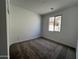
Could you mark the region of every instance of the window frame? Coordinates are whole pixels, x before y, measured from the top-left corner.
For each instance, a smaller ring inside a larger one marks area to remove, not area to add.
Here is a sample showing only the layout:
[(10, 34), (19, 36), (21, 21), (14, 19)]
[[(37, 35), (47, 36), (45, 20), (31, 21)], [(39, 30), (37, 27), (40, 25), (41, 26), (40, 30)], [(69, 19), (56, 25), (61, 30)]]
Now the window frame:
[[(60, 25), (60, 31), (54, 31), (56, 30), (52, 31), (49, 31), (49, 20), (48, 21), (48, 31), (51, 32), (61, 32), (62, 25), (61, 27)], [(54, 17), (61, 16), (61, 26), (62, 24), (62, 17), (63, 17), (62, 14), (53, 16), (49, 17), (49, 19), (52, 17)], [(54, 19), (55, 21), (55, 18)]]

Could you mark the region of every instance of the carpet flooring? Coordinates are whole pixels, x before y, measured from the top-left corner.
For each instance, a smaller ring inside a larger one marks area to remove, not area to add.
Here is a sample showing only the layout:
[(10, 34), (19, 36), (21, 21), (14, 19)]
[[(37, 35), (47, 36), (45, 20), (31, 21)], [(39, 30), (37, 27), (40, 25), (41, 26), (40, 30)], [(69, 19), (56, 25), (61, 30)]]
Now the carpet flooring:
[(39, 38), (32, 40), (18, 43), (17, 43), (10, 46), (10, 59), (76, 59), (76, 53), (75, 49), (70, 48), (66, 46), (58, 44), (54, 42), (48, 41), (50, 40), (46, 40), (43, 38)]

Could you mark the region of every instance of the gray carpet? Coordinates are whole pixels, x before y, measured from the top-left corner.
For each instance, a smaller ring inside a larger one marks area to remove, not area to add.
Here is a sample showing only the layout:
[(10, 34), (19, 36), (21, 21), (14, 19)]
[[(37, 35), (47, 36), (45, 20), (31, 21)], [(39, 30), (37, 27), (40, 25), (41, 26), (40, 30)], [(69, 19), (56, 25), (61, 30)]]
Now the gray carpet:
[(10, 46), (10, 59), (76, 59), (76, 54), (75, 49), (70, 48), (66, 46), (55, 43), (48, 40), (46, 40), (43, 38), (38, 38), (36, 39), (24, 42), (14, 44)]

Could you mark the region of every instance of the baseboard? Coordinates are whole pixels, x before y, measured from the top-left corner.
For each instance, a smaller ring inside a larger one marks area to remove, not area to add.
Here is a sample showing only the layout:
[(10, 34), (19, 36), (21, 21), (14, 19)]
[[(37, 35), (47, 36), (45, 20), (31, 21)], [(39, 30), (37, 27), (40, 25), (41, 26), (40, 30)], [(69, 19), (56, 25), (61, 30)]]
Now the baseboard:
[(40, 36), (35, 36), (27, 40), (17, 41), (9, 45), (10, 46), (14, 45), (14, 44), (26, 42), (34, 40), (40, 38)]
[(63, 46), (71, 48), (76, 50), (76, 48), (66, 45), (62, 43), (57, 42), (48, 38), (41, 36), (39, 37), (38, 37), (31, 39), (24, 41), (14, 43), (9, 46), (11, 46), (15, 44), (20, 43), (26, 42), (38, 39), (38, 38), (42, 38), (49, 41), (56, 43), (60, 45), (64, 45)]
[(68, 47), (76, 50), (76, 48), (69, 46), (59, 42), (57, 42), (48, 38), (42, 36), (39, 38), (42, 38), (46, 40), (48, 40), (55, 43), (62, 45), (66, 47)]

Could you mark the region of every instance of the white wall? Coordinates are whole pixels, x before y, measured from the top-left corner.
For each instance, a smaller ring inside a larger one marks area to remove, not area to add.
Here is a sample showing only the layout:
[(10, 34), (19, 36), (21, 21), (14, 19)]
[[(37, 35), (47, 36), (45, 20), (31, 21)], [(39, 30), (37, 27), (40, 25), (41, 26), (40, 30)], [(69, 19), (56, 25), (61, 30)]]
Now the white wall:
[[(50, 39), (64, 44), (68, 45), (72, 47), (75, 47), (76, 49), (77, 43), (77, 24), (78, 18), (77, 20), (78, 17), (77, 12), (78, 14), (77, 7), (78, 6), (75, 6), (68, 8), (62, 11), (57, 12), (48, 14), (46, 15), (44, 15), (42, 16), (43, 20), (42, 18), (43, 24), (42, 22), (43, 26), (42, 29), (43, 27), (42, 32), (43, 32), (42, 35), (43, 36)], [(51, 17), (55, 15), (62, 15), (62, 23), (61, 32), (49, 32), (48, 29), (48, 23), (49, 17)]]
[(17, 42), (25, 41), (31, 39), (36, 38), (40, 36), (40, 16), (38, 14), (31, 12), (33, 11), (28, 11), (28, 10), (14, 5), (10, 5), (10, 12), (9, 16), (10, 18), (7, 22), (9, 30), (9, 43), (10, 45)]

